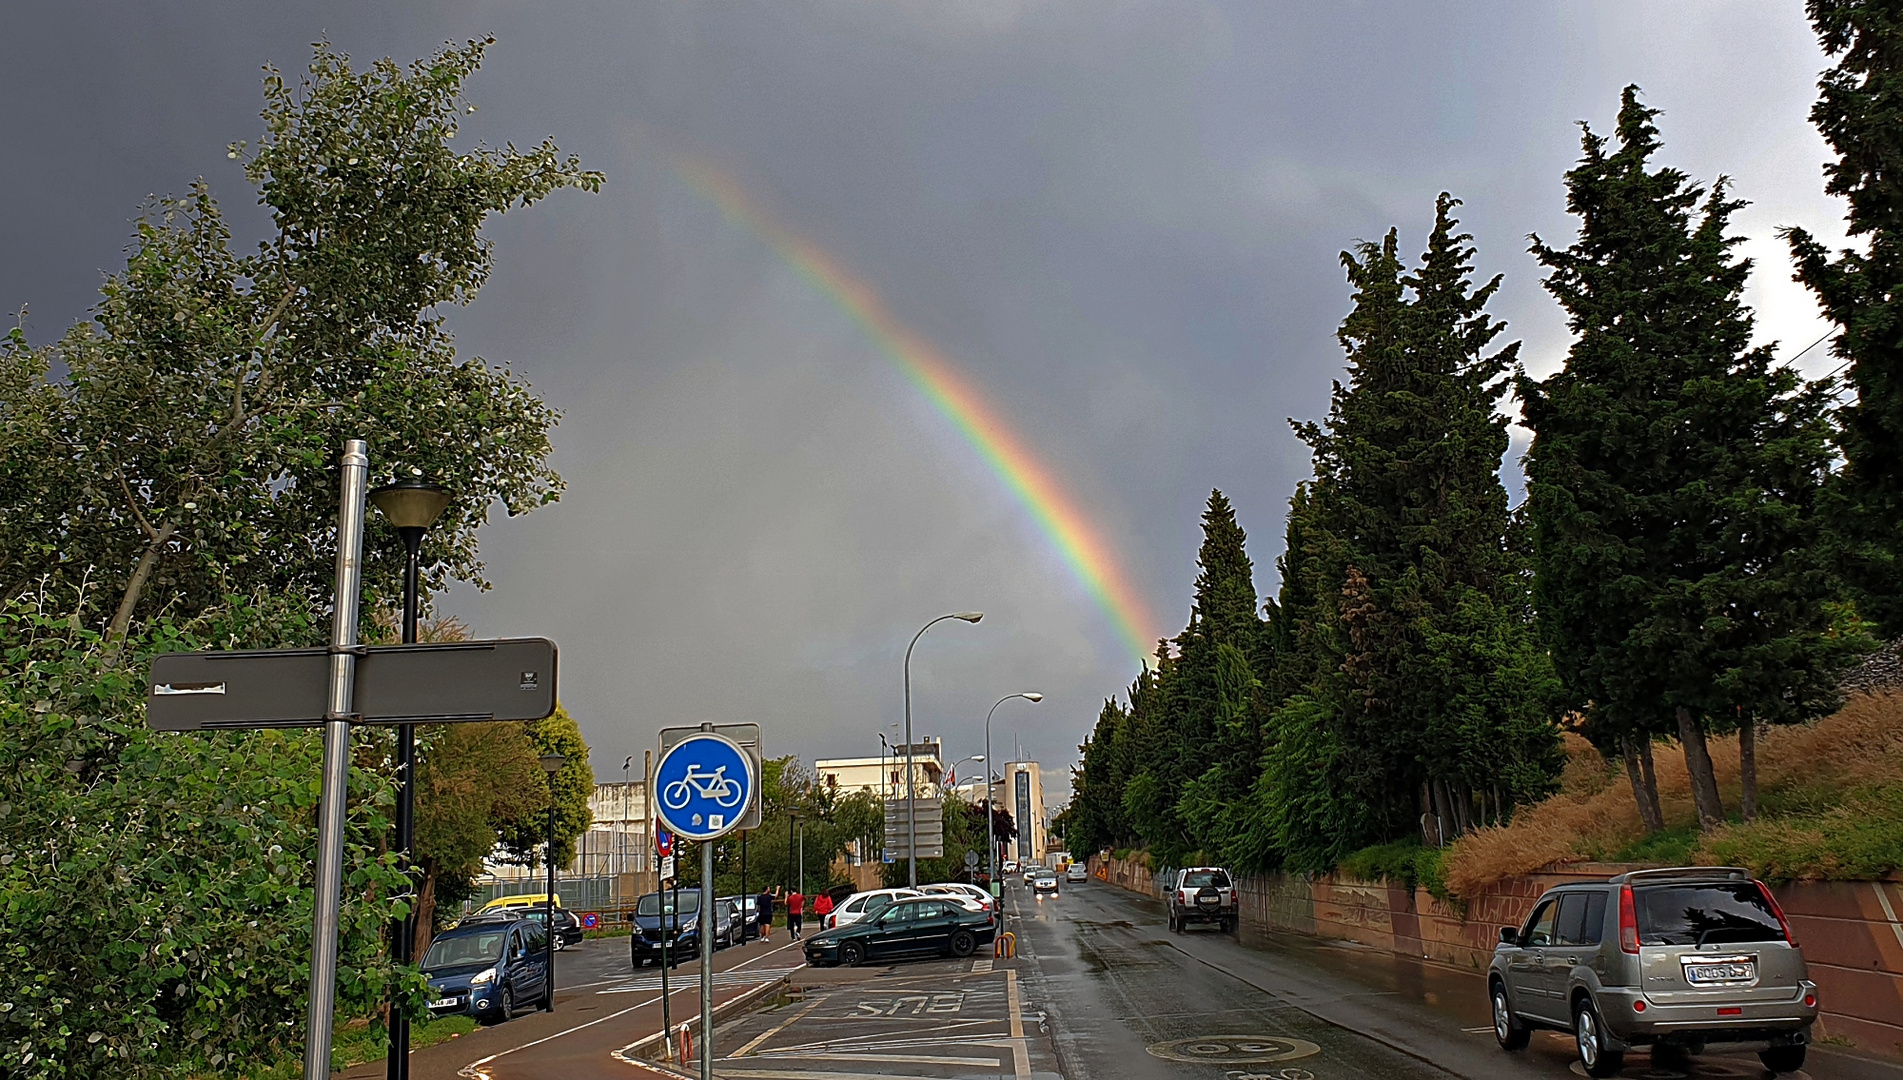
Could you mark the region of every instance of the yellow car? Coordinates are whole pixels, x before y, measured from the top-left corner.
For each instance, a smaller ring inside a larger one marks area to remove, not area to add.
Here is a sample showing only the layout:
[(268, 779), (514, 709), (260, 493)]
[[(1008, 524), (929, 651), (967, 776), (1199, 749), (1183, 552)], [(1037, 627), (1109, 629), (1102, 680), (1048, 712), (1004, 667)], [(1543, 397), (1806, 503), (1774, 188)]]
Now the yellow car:
[[(532, 893), (498, 897), (486, 903), (476, 910), (480, 913), (522, 907), (542, 907), (547, 901), (547, 893)], [(561, 897), (557, 895), (554, 899), (554, 905), (557, 909), (562, 907)]]

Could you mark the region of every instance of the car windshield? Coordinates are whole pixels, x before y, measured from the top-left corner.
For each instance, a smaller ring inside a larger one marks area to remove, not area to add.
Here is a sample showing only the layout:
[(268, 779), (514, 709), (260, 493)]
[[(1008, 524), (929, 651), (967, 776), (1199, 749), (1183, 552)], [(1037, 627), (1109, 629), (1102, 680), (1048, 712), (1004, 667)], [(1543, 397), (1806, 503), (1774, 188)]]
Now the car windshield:
[(1785, 941), (1785, 936), (1778, 919), (1759, 886), (1753, 882), (1643, 887), (1635, 890), (1636, 911), (1641, 942), (1645, 944), (1684, 945)]
[(509, 931), (506, 925), (494, 929), (468, 933), (454, 934), (440, 938), (431, 945), (421, 965), (425, 971), (491, 963), (500, 958)]
[(1229, 888), (1231, 883), (1227, 874), (1219, 870), (1197, 870), (1185, 872), (1181, 887), (1198, 889), (1209, 886), (1220, 888)]
[[(640, 898), (637, 904), (636, 914), (642, 916), (667, 915), (692, 915), (698, 913), (699, 901), (699, 892), (684, 892), (677, 895), (671, 892), (664, 894), (648, 894)], [(678, 898), (678, 912), (675, 906)]]

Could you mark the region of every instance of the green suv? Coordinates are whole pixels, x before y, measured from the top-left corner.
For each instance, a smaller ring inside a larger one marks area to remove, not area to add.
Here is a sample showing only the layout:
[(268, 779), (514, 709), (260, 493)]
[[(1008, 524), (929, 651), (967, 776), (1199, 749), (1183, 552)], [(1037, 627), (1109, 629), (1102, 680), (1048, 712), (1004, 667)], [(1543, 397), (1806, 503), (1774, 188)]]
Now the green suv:
[(1587, 1075), (1604, 1078), (1620, 1072), (1627, 1049), (1650, 1046), (1655, 1059), (1701, 1053), (1709, 1043), (1756, 1045), (1765, 1068), (1780, 1074), (1801, 1070), (1817, 1010), (1816, 985), (1808, 980), (1804, 958), (1770, 890), (1741, 868), (1690, 867), (1630, 872), (1601, 883), (1568, 884), (1544, 893), (1523, 927), (1502, 927), (1488, 974), (1495, 1037), (1506, 1051), (1523, 1049), (1533, 1027), (1571, 1031)]

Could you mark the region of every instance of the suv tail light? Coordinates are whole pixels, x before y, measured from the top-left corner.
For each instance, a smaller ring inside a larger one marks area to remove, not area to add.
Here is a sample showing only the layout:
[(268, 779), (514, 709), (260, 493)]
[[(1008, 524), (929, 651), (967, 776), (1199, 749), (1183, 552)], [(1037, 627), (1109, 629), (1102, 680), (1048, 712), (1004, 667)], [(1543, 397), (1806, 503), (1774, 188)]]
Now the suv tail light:
[(1758, 881), (1757, 885), (1765, 900), (1780, 923), (1786, 942), (1795, 948), (1797, 944), (1792, 935), (1789, 924), (1780, 906), (1771, 892), (1762, 881)]
[(1629, 884), (1621, 887), (1619, 902), (1620, 936), (1620, 947), (1624, 953), (1638, 954), (1640, 944), (1636, 916), (1636, 906), (1633, 890)]

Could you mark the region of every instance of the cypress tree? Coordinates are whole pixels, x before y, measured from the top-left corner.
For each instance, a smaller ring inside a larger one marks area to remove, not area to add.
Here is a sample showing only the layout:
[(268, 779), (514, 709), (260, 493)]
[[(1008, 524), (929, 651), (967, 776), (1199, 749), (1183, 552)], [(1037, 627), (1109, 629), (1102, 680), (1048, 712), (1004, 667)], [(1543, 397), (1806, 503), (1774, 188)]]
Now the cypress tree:
[(1838, 442), (1845, 464), (1831, 482), (1826, 504), (1841, 550), (1839, 561), (1863, 616), (1874, 622), (1886, 640), (1903, 636), (1903, 413), (1903, 169), (1903, 127), (1897, 120), (1903, 105), (1903, 18), (1893, 6), (1858, 0), (1812, 0), (1806, 7), (1826, 53), (1838, 58), (1837, 66), (1823, 75), (1811, 119), (1840, 157), (1826, 166), (1827, 192), (1847, 198), (1849, 234), (1867, 241), (1867, 251), (1845, 250), (1833, 256), (1804, 229), (1786, 231), (1797, 265), (1796, 278), (1814, 291), (1824, 312), (1842, 330), (1832, 346), (1855, 397), (1837, 410)]
[(1676, 169), (1646, 167), (1660, 143), (1653, 116), (1629, 86), (1622, 97), (1615, 150), (1586, 127), (1581, 162), (1567, 176), (1569, 209), (1582, 220), (1579, 238), (1563, 251), (1534, 240), (1533, 252), (1551, 270), (1545, 284), (1567, 310), (1576, 339), (1563, 370), (1541, 383), (1521, 376), (1518, 389), (1535, 439), (1527, 457), (1528, 505), (1537, 562), (1535, 590), (1542, 626), (1572, 701), (1588, 708), (1588, 732), (1604, 750), (1623, 749), (1641, 807), (1653, 818), (1657, 804), (1631, 746), (1669, 731), (1681, 739), (1702, 828), (1712, 828), (1725, 818), (1705, 739), (1743, 722), (1800, 720), (1829, 703), (1834, 671), (1858, 636), (1832, 627), (1831, 584), (1818, 552), (1817, 497), (1828, 463), (1821, 393), (1772, 361), (1769, 348), (1749, 349), (1752, 317), (1740, 300), (1750, 263), (1732, 257), (1727, 225), (1741, 203), (1727, 198), (1723, 178), (1706, 191)]

